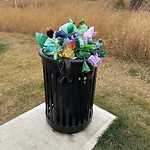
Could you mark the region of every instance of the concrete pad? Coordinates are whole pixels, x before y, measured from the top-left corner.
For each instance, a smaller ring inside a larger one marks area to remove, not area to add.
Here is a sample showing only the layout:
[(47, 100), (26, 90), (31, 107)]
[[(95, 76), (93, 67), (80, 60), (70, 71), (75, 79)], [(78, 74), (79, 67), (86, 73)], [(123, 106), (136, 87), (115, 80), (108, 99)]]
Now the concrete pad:
[(106, 130), (116, 117), (108, 112), (94, 105), (94, 111), (92, 120), (88, 127), (85, 130), (78, 133), (69, 135), (60, 133), (55, 131), (50, 127), (46, 121), (45, 112), (45, 104), (43, 103), (35, 108), (6, 123), (0, 126), (0, 149), (3, 150), (90, 150), (94, 147), (97, 142), (99, 136), (101, 136), (104, 132)]

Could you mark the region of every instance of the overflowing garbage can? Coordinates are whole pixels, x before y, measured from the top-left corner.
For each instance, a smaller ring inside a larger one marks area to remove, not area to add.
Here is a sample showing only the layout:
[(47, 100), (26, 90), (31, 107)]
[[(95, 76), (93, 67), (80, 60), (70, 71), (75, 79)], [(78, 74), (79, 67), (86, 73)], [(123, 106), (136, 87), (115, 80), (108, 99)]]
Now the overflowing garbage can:
[(78, 132), (83, 130), (90, 123), (93, 113), (93, 102), (95, 87), (96, 77), (96, 73), (97, 67), (101, 64), (106, 52), (105, 50), (100, 50), (103, 45), (103, 41), (100, 37), (97, 41), (93, 41), (93, 37), (95, 37), (97, 32), (96, 33), (93, 26), (90, 27), (86, 25), (83, 19), (76, 26), (72, 19), (69, 19), (69, 22), (64, 24), (60, 26), (59, 30), (53, 31), (51, 27), (46, 27), (46, 35), (38, 32), (35, 33), (37, 43), (42, 48), (38, 51), (42, 59), (44, 79), (45, 91), (46, 115), (47, 120), (50, 126), (54, 129), (60, 132), (69, 134)]
[(89, 65), (91, 71), (87, 73), (82, 72), (83, 60), (78, 60), (80, 59), (70, 61), (71, 65), (70, 69), (71, 67), (69, 78), (66, 76), (62, 76), (61, 71), (59, 67), (59, 63), (55, 60), (54, 59), (47, 56), (43, 53), (43, 49), (40, 49), (39, 53), (42, 59), (43, 71), (44, 78), (45, 92), (46, 114), (47, 121), (52, 128), (60, 132), (69, 134), (78, 132), (84, 129), (90, 122), (92, 117), (93, 111), (93, 99), (95, 87), (96, 75), (96, 68), (92, 67), (89, 63)]

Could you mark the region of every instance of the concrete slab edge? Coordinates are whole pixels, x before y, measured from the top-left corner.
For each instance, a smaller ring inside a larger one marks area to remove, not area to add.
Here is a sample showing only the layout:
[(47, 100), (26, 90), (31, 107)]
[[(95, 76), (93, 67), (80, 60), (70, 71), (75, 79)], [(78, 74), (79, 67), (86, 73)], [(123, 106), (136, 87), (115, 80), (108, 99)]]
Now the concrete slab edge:
[[(96, 144), (98, 140), (99, 137), (103, 135), (101, 134), (105, 134), (104, 133), (109, 127), (113, 122), (113, 121), (117, 119), (117, 117), (107, 111), (103, 109), (101, 109), (101, 112), (106, 113), (110, 115), (110, 118), (100, 130), (98, 130), (98, 132), (94, 135), (93, 135), (89, 141), (83, 146), (81, 150), (92, 150)], [(20, 118), (21, 117), (25, 115), (31, 111), (32, 111), (32, 109), (28, 111), (13, 119), (1, 125), (2, 126), (7, 126), (7, 125), (15, 120)], [(37, 112), (41, 107), (44, 107), (42, 106), (46, 103), (43, 103), (39, 105), (34, 108)], [(99, 107), (95, 105), (94, 105), (94, 107)]]
[(111, 120), (108, 120), (104, 126), (94, 135), (92, 137), (83, 147), (82, 150), (92, 150), (97, 143), (98, 142), (98, 138), (104, 134), (105, 132), (113, 122), (113, 121), (117, 119), (117, 117), (111, 114), (112, 115)]
[[(39, 104), (39, 105), (35, 107), (30, 109), (31, 110), (27, 110), (27, 111), (12, 119), (7, 122), (6, 122), (1, 125), (0, 124), (0, 128), (2, 126), (4, 126), (11, 123), (12, 122), (13, 122), (18, 119), (21, 118), (32, 111), (34, 110), (32, 109), (39, 111), (37, 110), (45, 104), (46, 103), (41, 103), (43, 104)], [(44, 110), (43, 111), (44, 113)]]

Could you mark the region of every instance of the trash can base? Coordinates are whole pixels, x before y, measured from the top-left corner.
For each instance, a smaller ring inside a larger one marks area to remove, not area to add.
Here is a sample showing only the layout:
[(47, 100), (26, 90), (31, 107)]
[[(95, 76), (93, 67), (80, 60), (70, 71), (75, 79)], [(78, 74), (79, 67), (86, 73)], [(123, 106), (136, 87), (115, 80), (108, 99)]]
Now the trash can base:
[(46, 117), (48, 124), (55, 130), (62, 133), (71, 134), (79, 132), (83, 130), (88, 126), (92, 119), (92, 117), (88, 119), (88, 121), (79, 125), (75, 126), (69, 126), (71, 127), (67, 126), (57, 125), (58, 124), (54, 123), (50, 120), (48, 119), (50, 118)]

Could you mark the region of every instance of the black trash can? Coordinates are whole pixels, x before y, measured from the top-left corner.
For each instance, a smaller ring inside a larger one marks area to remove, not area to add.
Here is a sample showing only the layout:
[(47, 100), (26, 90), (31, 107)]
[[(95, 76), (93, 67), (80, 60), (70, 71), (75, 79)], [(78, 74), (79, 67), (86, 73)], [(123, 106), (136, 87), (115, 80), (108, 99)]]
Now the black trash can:
[(76, 133), (83, 130), (90, 122), (92, 117), (93, 111), (93, 100), (95, 88), (96, 76), (96, 69), (94, 68), (89, 64), (89, 66), (91, 70), (89, 73), (82, 73), (83, 60), (71, 60), (71, 76), (72, 82), (65, 80), (61, 83), (59, 82), (60, 72), (58, 66), (58, 62), (44, 54), (42, 49), (40, 49), (39, 53), (42, 59), (43, 70), (44, 78), (45, 92), (46, 114), (47, 121), (51, 127), (55, 130), (60, 132), (69, 134)]

